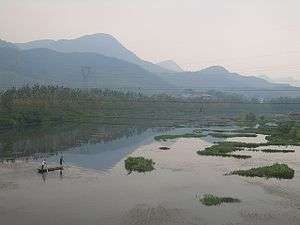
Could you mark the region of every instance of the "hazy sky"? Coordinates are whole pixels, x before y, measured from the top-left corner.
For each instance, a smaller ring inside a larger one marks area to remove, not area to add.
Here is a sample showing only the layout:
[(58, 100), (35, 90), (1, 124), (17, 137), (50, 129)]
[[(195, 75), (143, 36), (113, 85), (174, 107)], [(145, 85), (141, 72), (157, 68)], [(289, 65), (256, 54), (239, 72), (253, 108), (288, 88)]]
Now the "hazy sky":
[(114, 36), (126, 47), (133, 51), (142, 58), (155, 62), (167, 59), (173, 59), (186, 70), (197, 70), (210, 65), (222, 65), (233, 71), (239, 72), (247, 75), (266, 75), (274, 79), (294, 80), (300, 84), (300, 0), (0, 0), (0, 38), (10, 41), (19, 42), (48, 38), (54, 39), (67, 38), (74, 38), (85, 34), (100, 33), (108, 33)]

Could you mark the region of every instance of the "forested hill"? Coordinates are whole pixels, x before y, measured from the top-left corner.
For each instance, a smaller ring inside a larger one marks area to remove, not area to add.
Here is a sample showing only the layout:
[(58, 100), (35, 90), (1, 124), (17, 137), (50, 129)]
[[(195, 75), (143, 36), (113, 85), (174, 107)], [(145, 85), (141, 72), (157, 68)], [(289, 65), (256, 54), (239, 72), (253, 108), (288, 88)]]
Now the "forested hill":
[(19, 50), (16, 48), (4, 47), (0, 49), (0, 79), (2, 87), (19, 86), (36, 83), (45, 84), (54, 84), (75, 87), (96, 87), (100, 88), (121, 87), (127, 87), (148, 88), (153, 87), (158, 88), (171, 87), (168, 84), (156, 75), (147, 71), (136, 64), (94, 53), (64, 53), (58, 52), (48, 49), (41, 49)]

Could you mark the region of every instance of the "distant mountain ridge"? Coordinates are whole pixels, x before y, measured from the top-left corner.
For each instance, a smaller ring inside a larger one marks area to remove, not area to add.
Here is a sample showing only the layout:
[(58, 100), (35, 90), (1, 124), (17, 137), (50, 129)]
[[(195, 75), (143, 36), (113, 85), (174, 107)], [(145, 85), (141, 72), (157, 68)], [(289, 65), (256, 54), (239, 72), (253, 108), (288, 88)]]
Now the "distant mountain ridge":
[(178, 72), (184, 72), (184, 71), (175, 61), (171, 60), (167, 60), (163, 61), (156, 64), (159, 65), (161, 67), (171, 71)]
[(1, 39), (0, 40), (0, 48), (8, 47), (13, 48), (17, 48), (17, 46), (10, 42), (5, 41)]
[[(30, 83), (51, 84), (61, 85), (75, 87), (113, 88), (134, 87), (138, 88), (169, 87), (168, 83), (164, 81), (155, 74), (149, 72), (137, 65), (132, 63), (114, 58), (104, 56), (99, 54), (86, 52), (82, 53), (78, 52), (68, 53), (57, 52), (52, 50), (39, 48), (26, 50), (19, 50), (15, 48), (4, 47), (0, 49), (0, 80), (2, 85), (8, 81), (7, 85), (18, 84), (22, 83), (26, 84)], [(11, 80), (7, 80), (10, 75)]]
[(115, 58), (134, 63), (153, 73), (160, 73), (171, 72), (163, 68), (150, 62), (141, 59), (135, 54), (126, 48), (115, 38), (111, 35), (102, 33), (96, 33), (98, 34), (86, 35), (78, 38), (72, 39), (63, 39), (55, 41), (50, 39), (40, 40), (33, 41), (25, 43), (15, 43), (15, 45), (24, 50), (32, 49), (37, 48), (47, 48), (55, 51), (68, 53), (75, 52), (91, 52), (100, 54), (106, 56)]
[[(230, 90), (239, 92), (244, 89), (246, 94), (253, 93), (263, 93), (257, 90), (266, 89), (272, 98), (272, 90), (285, 96), (293, 96), (299, 88), (286, 84), (275, 83), (258, 76), (243, 76), (237, 73), (231, 72), (221, 66), (212, 66), (199, 71), (191, 72), (184, 71), (173, 61), (169, 60), (162, 62), (157, 65), (142, 60), (132, 52), (126, 49), (123, 45), (110, 35), (104, 34), (96, 34), (94, 35), (87, 35), (77, 39), (68, 40), (64, 39), (56, 41), (52, 40), (43, 40), (14, 45), (13, 43), (0, 40), (0, 81), (3, 86), (16, 86), (13, 84), (44, 83), (51, 83), (55, 82), (67, 86), (84, 87), (87, 85), (92, 87), (105, 88), (129, 87), (153, 89), (157, 90), (186, 89), (203, 89), (207, 90), (212, 89), (221, 91)], [(84, 73), (88, 73), (88, 85), (83, 76)], [(277, 91), (281, 89), (286, 89), (285, 93)], [(103, 51), (106, 55), (98, 53)], [(153, 67), (156, 72), (148, 72), (153, 70)]]
[[(288, 84), (284, 84), (272, 83), (261, 78), (253, 76), (243, 76), (239, 74), (230, 72), (223, 67), (219, 66), (212, 66), (202, 70), (194, 72), (188, 72), (169, 74), (164, 74), (159, 76), (173, 86), (177, 87), (189, 89), (199, 89), (210, 90), (227, 91), (236, 92), (248, 95), (251, 95), (259, 93), (262, 96), (267, 96), (271, 97), (275, 94), (282, 94), (282, 96), (290, 96), (295, 94), (294, 90), (300, 90), (299, 88), (292, 86)], [(287, 90), (281, 93), (275, 90)], [(290, 94), (288, 90), (291, 90)]]
[(282, 84), (272, 83), (261, 78), (253, 76), (243, 76), (239, 74), (230, 72), (223, 67), (219, 66), (212, 66), (202, 70), (194, 72), (186, 72), (170, 74), (164, 74), (159, 76), (164, 79), (164, 80), (174, 86), (179, 86), (183, 88), (199, 88), (224, 89), (241, 89), (245, 88), (258, 89), (265, 89), (288, 88), (294, 88), (287, 84)]

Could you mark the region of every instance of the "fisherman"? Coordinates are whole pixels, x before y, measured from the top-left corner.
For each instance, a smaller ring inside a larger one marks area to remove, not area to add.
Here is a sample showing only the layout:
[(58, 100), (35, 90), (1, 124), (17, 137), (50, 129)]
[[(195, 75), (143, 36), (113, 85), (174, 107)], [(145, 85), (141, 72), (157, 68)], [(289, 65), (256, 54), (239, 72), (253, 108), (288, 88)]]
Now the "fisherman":
[[(47, 165), (47, 164), (45, 159), (44, 158), (41, 164), (41, 167), (42, 173), (45, 171), (43, 170), (47, 168)], [(48, 170), (49, 169), (47, 169), (47, 170)]]
[(63, 162), (65, 162), (62, 154), (59, 161), (59, 162), (62, 167)]

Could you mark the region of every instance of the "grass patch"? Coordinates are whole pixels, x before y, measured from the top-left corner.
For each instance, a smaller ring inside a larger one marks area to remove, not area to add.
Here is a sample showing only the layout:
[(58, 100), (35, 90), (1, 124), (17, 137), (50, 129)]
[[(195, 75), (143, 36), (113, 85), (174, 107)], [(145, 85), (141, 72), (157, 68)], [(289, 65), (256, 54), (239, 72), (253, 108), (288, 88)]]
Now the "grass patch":
[(267, 166), (249, 169), (250, 170), (239, 170), (231, 172), (230, 175), (236, 175), (250, 177), (264, 177), (269, 178), (288, 179), (292, 179), (294, 176), (294, 170), (289, 167), (285, 164), (279, 164), (277, 163), (270, 166)]
[(185, 133), (187, 134), (171, 135), (162, 135), (156, 136), (153, 138), (157, 141), (161, 141), (161, 140), (165, 141), (169, 139), (185, 138), (197, 138), (204, 137), (204, 135), (203, 134), (195, 133)]
[(201, 198), (199, 198), (199, 201), (204, 205), (208, 206), (212, 206), (219, 205), (223, 203), (233, 203), (242, 202), (238, 199), (229, 197), (221, 197), (215, 196), (212, 194), (206, 194)]
[[(267, 143), (254, 143), (238, 142), (224, 142), (230, 144), (231, 144), (236, 148), (256, 148), (262, 146), (268, 146), (273, 144)], [(221, 143), (223, 143), (222, 141)]]
[(146, 172), (154, 170), (154, 164), (156, 163), (151, 160), (153, 159), (147, 159), (143, 157), (128, 157), (125, 161), (125, 169), (127, 170), (129, 174), (134, 171), (141, 172)]
[(257, 128), (247, 128), (239, 130), (232, 131), (232, 132), (245, 133), (254, 133), (267, 135), (266, 139), (268, 140), (270, 145), (293, 145), (300, 146), (300, 123), (297, 121), (285, 121), (287, 122), (282, 122), (278, 123), (278, 126), (274, 126), (262, 125)]
[(251, 158), (251, 156), (245, 155), (229, 154), (231, 153), (238, 150), (236, 146), (232, 143), (228, 142), (220, 142), (222, 143), (208, 147), (203, 150), (201, 150), (197, 151), (197, 154), (207, 156), (214, 156), (227, 157), (231, 157), (235, 158), (244, 159)]
[(280, 150), (268, 149), (264, 149), (260, 151), (263, 151), (261, 152), (270, 153), (293, 153), (296, 151), (294, 150)]
[(227, 138), (242, 137), (257, 137), (257, 134), (241, 133), (225, 134), (227, 133), (210, 133), (209, 135), (216, 138)]

